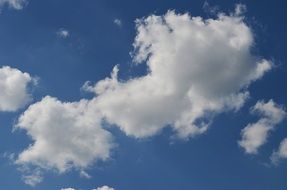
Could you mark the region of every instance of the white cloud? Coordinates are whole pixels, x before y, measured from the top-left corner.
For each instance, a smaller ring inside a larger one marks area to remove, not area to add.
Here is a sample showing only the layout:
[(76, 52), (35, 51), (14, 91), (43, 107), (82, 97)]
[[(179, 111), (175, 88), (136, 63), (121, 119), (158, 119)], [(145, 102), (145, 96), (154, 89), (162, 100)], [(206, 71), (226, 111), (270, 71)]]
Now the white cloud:
[(242, 4), (237, 4), (235, 7), (235, 13), (234, 14), (238, 16), (242, 15), (243, 14), (247, 11), (246, 5)]
[(210, 12), (210, 14), (214, 14), (218, 13), (220, 9), (219, 6), (211, 6), (208, 1), (204, 1), (203, 6), (202, 7), (205, 12), (209, 14)]
[(73, 167), (81, 171), (96, 161), (109, 159), (110, 151), (114, 146), (110, 133), (101, 126), (103, 120), (118, 127), (128, 135), (140, 138), (151, 136), (159, 132), (165, 127), (170, 126), (176, 133), (177, 137), (188, 138), (205, 132), (211, 123), (213, 116), (222, 112), (239, 110), (249, 96), (248, 86), (263, 76), (265, 72), (271, 69), (271, 62), (258, 58), (250, 53), (253, 43), (253, 36), (251, 30), (244, 22), (242, 17), (234, 14), (228, 16), (221, 13), (217, 19), (210, 19), (204, 20), (200, 17), (192, 17), (188, 14), (178, 14), (169, 10), (165, 15), (161, 16), (152, 15), (137, 21), (137, 33), (134, 43), (135, 51), (133, 57), (135, 64), (147, 63), (148, 75), (136, 77), (126, 81), (119, 80), (117, 74), (119, 70), (116, 65), (113, 70), (110, 78), (103, 79), (94, 85), (87, 82), (82, 89), (97, 94), (90, 100), (83, 99), (78, 102), (63, 102), (48, 96), (41, 101), (30, 106), (20, 117), (16, 127), (26, 130), (31, 139), (35, 142), (20, 154), (16, 163), (20, 165), (33, 165), (45, 169), (55, 168), (60, 172), (64, 172)]
[(170, 125), (176, 132), (178, 137), (185, 138), (205, 132), (211, 122), (212, 116), (225, 111), (238, 110), (244, 103), (249, 94), (247, 88), (250, 83), (262, 77), (266, 71), (271, 70), (271, 63), (251, 55), (250, 50), (253, 45), (253, 36), (251, 30), (243, 21), (242, 17), (233, 15), (229, 16), (220, 14), (218, 19), (210, 19), (204, 20), (200, 17), (192, 17), (187, 14), (177, 14), (173, 11), (168, 11), (165, 15), (161, 16), (152, 15), (137, 21), (137, 34), (134, 44), (136, 50), (133, 56), (135, 63), (146, 62), (149, 73), (145, 76), (131, 79), (127, 81), (118, 81), (117, 76), (118, 69), (116, 66), (111, 77), (98, 82), (94, 87), (86, 83), (85, 88), (96, 93), (97, 107), (109, 123), (118, 125), (126, 134), (140, 138), (156, 134), (164, 127)]
[(24, 106), (32, 99), (31, 95), (28, 91), (28, 86), (36, 82), (36, 80), (31, 77), (28, 73), (21, 72), (20, 70), (6, 66), (0, 68), (0, 90), (1, 88), (0, 95), (0, 111), (15, 111)]
[[(96, 188), (97, 189), (92, 189), (95, 190), (115, 190), (115, 189), (105, 185), (104, 186)], [(60, 190), (75, 190), (77, 189), (71, 188), (63, 188)]]
[(80, 177), (88, 179), (92, 178), (91, 177), (91, 175), (90, 175), (86, 172), (82, 170), (80, 173)]
[(44, 169), (56, 169), (60, 172), (64, 172), (73, 167), (80, 170), (99, 160), (105, 160), (109, 158), (110, 150), (114, 145), (111, 134), (107, 131), (101, 128), (101, 119), (98, 115), (97, 111), (93, 110), (93, 101), (82, 100), (78, 102), (71, 103), (67, 102), (62, 102), (54, 98), (47, 96), (40, 101), (30, 106), (21, 116), (15, 127), (26, 130), (28, 135), (33, 139), (34, 143), (21, 153), (16, 161), (16, 164), (21, 165), (34, 165)]
[(69, 31), (63, 28), (62, 28), (58, 30), (57, 33), (57, 34), (59, 37), (64, 39), (69, 37), (70, 35)]
[(256, 154), (261, 146), (267, 142), (268, 136), (271, 131), (275, 129), (275, 126), (281, 122), (284, 118), (286, 114), (282, 106), (277, 105), (273, 100), (270, 100), (266, 103), (261, 101), (257, 102), (255, 106), (251, 109), (252, 113), (256, 113), (262, 117), (255, 123), (248, 124), (242, 131), (241, 133), (243, 138), (239, 141), (239, 145), (243, 148), (244, 148), (246, 153), (252, 154)]
[(115, 24), (120, 27), (122, 26), (122, 21), (119, 19), (114, 19), (114, 24)]
[(106, 186), (99, 187), (95, 189), (92, 190), (116, 190), (113, 188), (109, 187), (105, 185)]
[(23, 180), (25, 184), (32, 186), (34, 186), (40, 183), (40, 181), (41, 183), (43, 179), (42, 174), (38, 169), (37, 171), (35, 171), (32, 173), (27, 174), (22, 176), (22, 180)]
[(26, 0), (0, 0), (0, 7), (5, 6), (3, 5), (7, 5), (11, 8), (18, 10), (22, 9), (27, 2)]
[(277, 164), (278, 164), (278, 162), (282, 159), (287, 159), (287, 138), (285, 138), (280, 144), (279, 149), (272, 154), (271, 159), (272, 163)]

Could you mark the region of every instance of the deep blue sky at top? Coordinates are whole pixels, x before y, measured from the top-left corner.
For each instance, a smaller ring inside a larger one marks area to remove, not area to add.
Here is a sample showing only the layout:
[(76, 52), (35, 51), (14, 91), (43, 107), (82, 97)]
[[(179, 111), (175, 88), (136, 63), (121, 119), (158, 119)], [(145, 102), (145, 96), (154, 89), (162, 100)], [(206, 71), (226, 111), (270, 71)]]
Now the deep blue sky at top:
[[(274, 147), (278, 147), (281, 140), (287, 136), (286, 121), (280, 124), (277, 131), (270, 137), (269, 143), (260, 150), (260, 154), (256, 156), (245, 155), (243, 151), (237, 145), (241, 129), (248, 123), (257, 119), (247, 113), (250, 107), (259, 99), (268, 100), (272, 98), (280, 104), (287, 105), (287, 93), (285, 81), (287, 81), (287, 59), (286, 50), (287, 39), (286, 12), (287, 2), (283, 0), (273, 1), (257, 1), (209, 0), (210, 5), (218, 5), (223, 12), (233, 11), (235, 3), (244, 3), (247, 7), (246, 20), (253, 29), (255, 34), (256, 45), (253, 50), (257, 54), (274, 61), (277, 67), (250, 87), (251, 98), (237, 114), (230, 113), (222, 115), (216, 118), (212, 127), (207, 133), (189, 141), (170, 143), (171, 132), (167, 129), (161, 134), (151, 138), (139, 141), (126, 136), (121, 132), (112, 127), (118, 146), (113, 152), (111, 160), (97, 165), (86, 171), (93, 176), (91, 180), (80, 178), (76, 170), (65, 174), (46, 173), (44, 181), (33, 189), (56, 190), (62, 187), (72, 187), (86, 190), (106, 184), (120, 190), (170, 190), (174, 189), (187, 190), (286, 190), (287, 163), (283, 163), (277, 167), (268, 166), (269, 156), (272, 152)], [(40, 78), (38, 86), (33, 90), (34, 100), (40, 100), (43, 96), (48, 95), (56, 97), (63, 101), (76, 101), (88, 95), (81, 92), (80, 88), (86, 80), (95, 82), (108, 76), (115, 64), (119, 64), (120, 71), (119, 75), (121, 79), (127, 79), (145, 72), (144, 65), (132, 66), (130, 53), (135, 35), (135, 19), (153, 14), (161, 15), (171, 8), (180, 13), (188, 12), (192, 15), (207, 18), (208, 14), (202, 9), (203, 1), (195, 1), (189, 0), (183, 1), (173, 0), (163, 1), (145, 0), (141, 1), (129, 0), (31, 0), (29, 4), (21, 11), (10, 10), (3, 8), (0, 18), (0, 66), (7, 65), (17, 68)], [(23, 131), (11, 132), (14, 121), (22, 110), (17, 113), (0, 113), (0, 152), (18, 153), (30, 143), (29, 139)], [(20, 190), (32, 189), (20, 180), (20, 173), (4, 156), (0, 161), (0, 189), (11, 190)], [(56, 33), (61, 27), (70, 31), (70, 37), (65, 39), (58, 38)], [(118, 27), (113, 22), (116, 18), (122, 20), (122, 27)]]

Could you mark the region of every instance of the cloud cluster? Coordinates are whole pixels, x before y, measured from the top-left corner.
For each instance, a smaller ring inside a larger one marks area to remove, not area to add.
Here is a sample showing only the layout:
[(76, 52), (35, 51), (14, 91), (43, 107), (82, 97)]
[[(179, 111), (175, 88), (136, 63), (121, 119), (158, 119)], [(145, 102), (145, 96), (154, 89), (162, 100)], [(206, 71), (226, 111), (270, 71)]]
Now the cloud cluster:
[(21, 71), (17, 69), (9, 67), (10, 66), (5, 66), (0, 68), (0, 111), (15, 111), (24, 106), (32, 99), (30, 94), (28, 90), (28, 86), (31, 84), (35, 84), (36, 80), (27, 73)]
[(5, 6), (3, 5), (7, 5), (11, 8), (18, 10), (22, 9), (27, 2), (27, 0), (0, 0), (0, 7)]
[(186, 139), (204, 133), (210, 125), (214, 116), (223, 112), (239, 110), (249, 96), (248, 87), (251, 83), (261, 78), (273, 65), (268, 61), (257, 57), (251, 54), (251, 49), (253, 45), (253, 35), (251, 30), (244, 22), (244, 18), (236, 14), (227, 15), (221, 14), (215, 19), (204, 19), (200, 17), (192, 17), (188, 14), (178, 14), (173, 11), (168, 11), (165, 15), (161, 16), (152, 15), (136, 21), (137, 34), (135, 38), (133, 58), (135, 64), (145, 63), (148, 71), (146, 75), (123, 81), (118, 79), (119, 66), (115, 66), (110, 76), (93, 85), (88, 82), (83, 86), (84, 90), (95, 93), (95, 97), (89, 100), (83, 99), (77, 102), (64, 102), (52, 97), (48, 96), (30, 106), (20, 117), (15, 128), (24, 129), (34, 142), (20, 154), (16, 162), (19, 165), (27, 166), (32, 165), (44, 169), (56, 169), (60, 172), (64, 172), (73, 167), (81, 171), (98, 160), (105, 160), (109, 158), (110, 152), (114, 145), (110, 132), (102, 125), (102, 121), (119, 127), (125, 134), (138, 138), (145, 138), (159, 133), (163, 128), (168, 126), (172, 128), (178, 138)]
[[(269, 100), (268, 102), (258, 101), (255, 106), (251, 109), (251, 112), (259, 115), (261, 118), (255, 123), (248, 124), (242, 131), (241, 133), (243, 138), (239, 141), (239, 145), (243, 148), (244, 148), (245, 152), (251, 154), (256, 154), (261, 146), (266, 143), (269, 133), (274, 130), (276, 125), (278, 124), (285, 118), (286, 114), (282, 106), (277, 105), (273, 100)], [(284, 147), (284, 144), (281, 146)]]

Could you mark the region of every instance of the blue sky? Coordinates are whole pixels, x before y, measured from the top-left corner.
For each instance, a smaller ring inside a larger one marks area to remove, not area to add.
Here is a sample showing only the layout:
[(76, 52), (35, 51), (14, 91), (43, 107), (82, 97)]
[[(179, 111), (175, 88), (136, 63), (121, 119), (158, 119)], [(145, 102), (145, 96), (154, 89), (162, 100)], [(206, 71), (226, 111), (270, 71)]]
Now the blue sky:
[(44, 190), (93, 190), (157, 190), (161, 189), (204, 190), (283, 190), (287, 189), (286, 170), (287, 147), (286, 114), (287, 91), (284, 83), (287, 79), (286, 34), (287, 28), (284, 24), (286, 2), (282, 0), (274, 1), (227, 1), (223, 0), (205, 1), (134, 1), (90, 0), (86, 1), (72, 0), (0, 0), (0, 140), (0, 189), (11, 190), (39, 189)]

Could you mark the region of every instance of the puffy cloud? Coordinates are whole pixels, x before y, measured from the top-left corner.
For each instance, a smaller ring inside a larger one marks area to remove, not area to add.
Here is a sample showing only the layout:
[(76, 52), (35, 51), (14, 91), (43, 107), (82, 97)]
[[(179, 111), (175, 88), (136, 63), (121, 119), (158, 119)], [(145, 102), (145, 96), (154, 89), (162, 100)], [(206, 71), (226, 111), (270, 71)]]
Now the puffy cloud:
[(73, 188), (63, 188), (60, 190), (76, 190)]
[(32, 95), (28, 92), (28, 88), (29, 84), (33, 84), (37, 81), (31, 77), (28, 73), (21, 72), (20, 70), (6, 66), (0, 68), (0, 90), (1, 88), (0, 95), (0, 111), (15, 111), (24, 106), (32, 99), (31, 96)]
[(286, 114), (282, 106), (277, 105), (272, 99), (267, 102), (260, 101), (256, 103), (256, 104), (251, 110), (252, 113), (256, 113), (262, 117), (255, 123), (248, 124), (242, 131), (241, 133), (243, 138), (239, 141), (239, 145), (243, 148), (244, 148), (246, 153), (252, 154), (256, 154), (261, 146), (267, 142), (267, 139), (270, 132), (276, 128), (274, 127), (278, 124), (285, 118)]
[(107, 131), (101, 128), (101, 119), (93, 108), (93, 101), (82, 100), (78, 102), (62, 102), (54, 98), (47, 96), (40, 101), (30, 106), (20, 117), (18, 122), (15, 127), (26, 130), (28, 135), (33, 139), (34, 143), (21, 153), (16, 161), (16, 164), (23, 165), (29, 165), (31, 164), (46, 169), (56, 169), (60, 172), (64, 172), (73, 167), (79, 169), (86, 168), (95, 161), (108, 159), (110, 154), (110, 150), (114, 145), (111, 134)]
[(0, 7), (4, 6), (6, 4), (11, 8), (18, 10), (22, 9), (27, 2), (27, 0), (0, 0)]
[(269, 61), (255, 57), (250, 52), (253, 42), (253, 36), (251, 30), (244, 22), (242, 17), (235, 14), (228, 16), (221, 13), (217, 19), (209, 19), (205, 20), (200, 17), (192, 17), (188, 14), (177, 14), (173, 11), (168, 11), (164, 16), (151, 15), (146, 18), (137, 20), (137, 35), (134, 42), (135, 51), (133, 57), (136, 64), (143, 62), (147, 64), (148, 75), (131, 79), (127, 81), (119, 81), (117, 77), (118, 67), (114, 68), (111, 78), (104, 79), (93, 86), (86, 83), (83, 88), (97, 93), (96, 105), (108, 122), (116, 125), (128, 135), (139, 137), (147, 137), (158, 133), (163, 127), (170, 126), (174, 129), (179, 137), (186, 138), (205, 132), (210, 124), (213, 116), (222, 112), (239, 109), (244, 103), (249, 94), (247, 87), (254, 81), (262, 77), (266, 71), (270, 70), (272, 65)]

